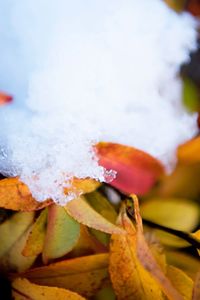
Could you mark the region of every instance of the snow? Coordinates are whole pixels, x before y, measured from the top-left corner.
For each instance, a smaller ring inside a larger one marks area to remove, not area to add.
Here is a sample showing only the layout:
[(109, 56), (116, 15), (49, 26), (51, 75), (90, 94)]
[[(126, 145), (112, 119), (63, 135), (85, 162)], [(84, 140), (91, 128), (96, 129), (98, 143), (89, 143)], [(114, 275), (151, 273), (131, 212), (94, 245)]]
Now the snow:
[(90, 177), (101, 181), (105, 180), (105, 171), (99, 164), (92, 147), (99, 141), (116, 142), (133, 146), (145, 151), (160, 159), (169, 170), (175, 161), (175, 153), (177, 146), (195, 135), (197, 131), (196, 116), (185, 111), (182, 105), (182, 85), (178, 75), (180, 64), (189, 61), (189, 53), (197, 48), (197, 21), (187, 13), (177, 14), (170, 9), (160, 0), (94, 0), (73, 0), (8, 0), (1, 6), (0, 17), (0, 66), (0, 88), (14, 95), (15, 103), (0, 109), (1, 126), (0, 131), (0, 172), (8, 176), (19, 176), (29, 187), (34, 197), (39, 201), (49, 198), (60, 204), (64, 204), (76, 195), (63, 195), (63, 187), (69, 186), (73, 176), (80, 178)]

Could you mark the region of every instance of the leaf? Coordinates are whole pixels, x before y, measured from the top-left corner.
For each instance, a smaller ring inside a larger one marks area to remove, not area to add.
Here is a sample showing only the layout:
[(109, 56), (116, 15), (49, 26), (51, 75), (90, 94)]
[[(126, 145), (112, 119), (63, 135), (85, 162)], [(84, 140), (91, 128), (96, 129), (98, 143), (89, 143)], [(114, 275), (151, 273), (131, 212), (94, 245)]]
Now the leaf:
[[(117, 214), (114, 208), (107, 199), (106, 197), (105, 197), (100, 193), (96, 191), (92, 193), (90, 193), (85, 195), (85, 198), (87, 201), (98, 213), (109, 221), (115, 224), (116, 223), (117, 215)], [(110, 240), (110, 236), (107, 234), (98, 230), (92, 229), (90, 229), (90, 232), (102, 243), (107, 246)]]
[(0, 207), (2, 207), (8, 209), (19, 211), (32, 211), (40, 209), (52, 203), (52, 201), (48, 200), (44, 202), (38, 202), (32, 197), (30, 192), (27, 186), (24, 184), (16, 177), (17, 178), (8, 178), (1, 180), (0, 181)]
[(12, 101), (13, 97), (12, 96), (7, 94), (3, 92), (0, 92), (0, 105), (3, 105), (8, 103)]
[(200, 272), (198, 272), (195, 279), (194, 286), (192, 294), (192, 300), (199, 300), (200, 298)]
[(142, 220), (140, 215), (139, 208), (138, 200), (136, 196), (132, 196), (133, 201), (134, 205), (134, 209), (136, 224), (136, 236), (137, 250), (137, 254), (138, 258), (144, 267), (152, 276), (160, 286), (165, 294), (169, 299), (175, 299), (173, 300), (183, 299), (183, 298), (179, 292), (174, 288), (170, 281), (165, 275), (161, 268), (153, 256), (147, 244), (143, 234)]
[(32, 212), (19, 212), (14, 214), (3, 223), (0, 226), (0, 235), (1, 239), (0, 246), (0, 258), (6, 254), (14, 245), (19, 238), (23, 235), (32, 223), (34, 219), (34, 213)]
[(179, 251), (167, 251), (165, 252), (166, 254), (167, 262), (170, 264), (172, 264), (177, 267), (181, 269), (186, 273), (193, 279), (195, 278), (196, 274), (200, 269), (200, 260), (192, 256), (185, 253), (183, 253)]
[(20, 212), (14, 214), (11, 218), (7, 219), (0, 227), (0, 234), (1, 238), (0, 249), (0, 255), (1, 259), (0, 260), (1, 270), (8, 271), (15, 271), (20, 272), (25, 270), (31, 266), (35, 260), (35, 256), (28, 258), (24, 257), (21, 253), (24, 247), (29, 233), (30, 227), (33, 222), (34, 218), (34, 212)]
[(77, 221), (82, 224), (95, 229), (108, 233), (113, 234), (111, 233), (122, 234), (126, 233), (122, 230), (122, 229), (110, 222), (93, 209), (87, 202), (83, 196), (80, 197), (75, 199), (67, 203), (66, 207), (65, 208), (69, 215), (70, 215)]
[(45, 264), (52, 259), (58, 258), (63, 256), (72, 250), (76, 244), (79, 238), (80, 234), (80, 224), (75, 221), (71, 216), (69, 216), (65, 209), (61, 206), (59, 206), (54, 204), (48, 207), (48, 216), (47, 229), (44, 246), (43, 253), (43, 260)]
[(45, 236), (46, 232), (47, 214), (47, 209), (42, 210), (42, 211), (37, 219), (34, 224), (33, 224), (27, 239), (25, 247), (23, 250), (22, 254), (25, 256), (32, 256), (37, 255), (41, 253), (43, 249)]
[(17, 278), (12, 284), (12, 296), (14, 300), (48, 300), (61, 300), (65, 299), (72, 300), (83, 300), (86, 299), (77, 294), (68, 290), (54, 287), (41, 286), (34, 284), (30, 282), (26, 279)]
[[(200, 229), (195, 232), (190, 235), (199, 241), (200, 241)], [(200, 256), (200, 249), (197, 249), (197, 250)]]
[(87, 256), (66, 260), (51, 264), (47, 266), (37, 268), (27, 271), (19, 276), (24, 277), (37, 284), (41, 285), (54, 286), (69, 289), (82, 295), (86, 297), (90, 297), (96, 293), (96, 291), (100, 289), (108, 279), (108, 274), (107, 270), (108, 264), (108, 254), (97, 254), (93, 255)]
[(118, 219), (118, 224), (122, 226), (123, 229), (127, 231), (127, 235), (117, 235), (113, 234), (111, 238), (110, 253), (110, 259), (109, 270), (112, 283), (116, 294), (118, 299), (121, 300), (125, 299), (127, 300), (132, 299), (136, 300), (140, 299), (145, 300), (164, 299), (160, 288), (151, 274), (146, 271), (138, 259), (137, 255), (136, 238), (136, 230), (135, 228), (127, 216), (124, 206), (123, 206)]
[(11, 272), (23, 272), (30, 268), (36, 260), (37, 256), (26, 257), (22, 255), (22, 252), (25, 246), (29, 233), (29, 229), (27, 229), (27, 231), (18, 239), (10, 250), (9, 250), (7, 254), (2, 257), (0, 261), (1, 265), (1, 271), (3, 268), (3, 270)]
[[(193, 201), (185, 199), (171, 198), (153, 198), (147, 200), (143, 202), (140, 208), (141, 214), (143, 218), (164, 226), (175, 229), (190, 232), (195, 228), (199, 221), (200, 216), (200, 212), (199, 207), (197, 203)], [(159, 230), (154, 230), (162, 243), (169, 246), (178, 247), (188, 246), (188, 243), (183, 240), (172, 235)]]
[(200, 161), (200, 137), (197, 137), (179, 146), (177, 151), (177, 155), (179, 162), (186, 164), (199, 163)]
[(79, 239), (77, 243), (70, 254), (70, 257), (75, 257), (79, 256), (88, 255), (96, 253), (104, 253), (108, 252), (108, 248), (101, 243), (89, 232), (87, 227), (83, 225), (80, 225), (80, 235)]
[(193, 282), (191, 278), (186, 275), (183, 271), (173, 266), (168, 266), (167, 269), (167, 275), (168, 277), (179, 292), (183, 296), (184, 300), (191, 300), (192, 296), (192, 292), (194, 283)]
[(73, 178), (72, 183), (71, 181), (72, 187), (68, 188), (65, 188), (65, 192), (66, 194), (70, 192), (71, 193), (75, 192), (73, 193), (77, 194), (79, 193), (81, 194), (90, 193), (97, 189), (101, 184), (101, 183), (92, 179), (88, 178), (85, 179)]
[(96, 145), (96, 149), (99, 160), (99, 164), (104, 167), (108, 170), (114, 170), (118, 172), (115, 179), (109, 183), (111, 185), (125, 193), (129, 194), (134, 193), (140, 195), (147, 193), (156, 182), (164, 173), (164, 169), (160, 162), (148, 154), (144, 152), (134, 148), (118, 144), (110, 143), (103, 143), (103, 142)]

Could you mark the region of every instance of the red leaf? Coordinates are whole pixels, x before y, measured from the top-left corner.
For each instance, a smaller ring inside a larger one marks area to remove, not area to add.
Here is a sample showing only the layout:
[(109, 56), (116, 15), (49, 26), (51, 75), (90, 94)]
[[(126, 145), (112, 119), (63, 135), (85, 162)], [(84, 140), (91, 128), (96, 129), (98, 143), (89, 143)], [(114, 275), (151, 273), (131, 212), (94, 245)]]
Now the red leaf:
[(140, 195), (142, 195), (149, 191), (151, 188), (159, 178), (160, 176), (164, 174), (164, 168), (160, 162), (156, 159), (150, 155), (146, 153), (135, 148), (118, 144), (112, 143), (106, 143), (102, 142), (96, 145), (96, 150), (99, 157), (99, 164), (104, 167), (108, 170), (113, 170), (117, 171), (117, 177), (109, 184), (114, 187), (128, 194), (134, 193)]
[(1, 105), (11, 102), (13, 98), (12, 96), (7, 94), (3, 92), (0, 92), (0, 105)]

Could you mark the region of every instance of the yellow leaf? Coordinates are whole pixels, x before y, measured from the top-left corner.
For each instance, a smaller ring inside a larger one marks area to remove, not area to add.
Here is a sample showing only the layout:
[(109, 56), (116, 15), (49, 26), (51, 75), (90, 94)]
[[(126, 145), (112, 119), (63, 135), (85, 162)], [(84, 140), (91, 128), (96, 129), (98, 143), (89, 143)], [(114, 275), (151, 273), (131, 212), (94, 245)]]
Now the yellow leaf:
[[(141, 214), (143, 218), (164, 226), (175, 229), (190, 232), (195, 228), (199, 221), (200, 215), (200, 211), (199, 207), (197, 203), (193, 201), (185, 199), (169, 198), (152, 198), (147, 200), (143, 202), (140, 208)], [(168, 246), (179, 247), (187, 246), (189, 244), (183, 240), (172, 235), (159, 230), (154, 230), (162, 243), (168, 245)]]
[(185, 272), (193, 279), (195, 278), (196, 274), (200, 269), (200, 260), (192, 256), (185, 253), (183, 253), (179, 251), (166, 251), (166, 255), (167, 261), (168, 263), (173, 265), (181, 269)]
[[(26, 270), (30, 268), (34, 262), (36, 258), (36, 256), (29, 257), (25, 257), (22, 255), (22, 251), (24, 248), (27, 238), (29, 234), (31, 224), (32, 224), (34, 213), (32, 212), (22, 212), (15, 215), (17, 215), (21, 216), (21, 221), (19, 218), (18, 221), (20, 223), (24, 221), (24, 225), (26, 224), (23, 229), (23, 231), (18, 231), (15, 237), (13, 234), (13, 243), (14, 244), (10, 245), (11, 238), (7, 240), (6, 236), (1, 236), (2, 240), (1, 243), (7, 243), (8, 240), (9, 242), (10, 248), (6, 250), (8, 251), (1, 257), (0, 261), (1, 269), (5, 270), (6, 271), (21, 272)], [(13, 222), (17, 219), (15, 217), (14, 221), (12, 218), (10, 224), (9, 223), (9, 219), (5, 222), (6, 228), (7, 226), (9, 236), (12, 236), (13, 233), (15, 233), (18, 226), (17, 222)], [(22, 228), (21, 223), (19, 226), (20, 230)], [(21, 233), (19, 236), (19, 232)]]
[(14, 214), (3, 223), (0, 226), (0, 258), (6, 254), (13, 246), (15, 243), (24, 233), (32, 223), (34, 219), (34, 213), (32, 212), (20, 212)]
[(29, 270), (19, 276), (24, 277), (37, 284), (57, 287), (69, 289), (82, 295), (86, 297), (90, 297), (96, 293), (96, 291), (100, 289), (108, 279), (108, 274), (107, 270), (108, 264), (108, 254), (96, 254), (93, 255), (75, 258), (51, 264), (50, 265)]
[(193, 282), (191, 278), (186, 275), (183, 271), (177, 268), (172, 266), (168, 266), (167, 269), (167, 275), (168, 277), (179, 292), (183, 296), (184, 300), (191, 300), (192, 296), (192, 292), (194, 283)]
[(25, 256), (32, 256), (37, 255), (41, 253), (43, 249), (45, 236), (46, 232), (47, 213), (47, 209), (44, 209), (40, 214), (39, 216), (33, 225), (28, 236), (25, 247), (23, 250), (22, 254)]
[(83, 300), (86, 299), (76, 293), (72, 292), (68, 290), (54, 287), (50, 287), (37, 285), (30, 282), (26, 279), (17, 278), (12, 284), (12, 296), (14, 300), (48, 300), (65, 300), (63, 299), (72, 300)]
[(118, 299), (123, 300), (133, 300), (131, 299), (138, 300), (157, 300), (164, 299), (160, 288), (153, 277), (146, 271), (138, 259), (137, 255), (136, 240), (136, 232), (135, 228), (132, 223), (129, 219), (127, 215), (124, 206), (121, 211), (118, 219), (118, 223), (123, 229), (127, 231), (127, 235), (119, 235), (113, 234), (111, 238), (110, 253), (110, 261), (109, 270), (112, 283), (116, 294)]
[(80, 197), (75, 199), (67, 203), (65, 207), (66, 211), (77, 221), (82, 224), (95, 229), (108, 233), (113, 234), (111, 233), (122, 234), (126, 233), (119, 227), (115, 225), (106, 219), (102, 216), (89, 205), (83, 196)]
[(39, 202), (37, 201), (32, 197), (30, 192), (27, 186), (21, 182), (18, 178), (5, 178), (7, 179), (0, 180), (0, 207), (2, 207), (6, 209), (16, 210), (17, 211), (32, 211), (40, 209), (51, 204), (51, 201), (49, 200), (43, 202)]

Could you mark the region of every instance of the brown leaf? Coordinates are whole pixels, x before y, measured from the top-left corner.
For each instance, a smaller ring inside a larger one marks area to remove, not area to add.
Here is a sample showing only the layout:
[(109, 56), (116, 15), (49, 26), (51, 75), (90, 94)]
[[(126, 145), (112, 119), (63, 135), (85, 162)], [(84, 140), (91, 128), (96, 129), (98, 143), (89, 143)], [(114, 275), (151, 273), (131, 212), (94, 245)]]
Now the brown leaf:
[(109, 183), (111, 185), (125, 193), (129, 194), (134, 193), (140, 195), (147, 193), (155, 183), (164, 173), (164, 169), (160, 162), (148, 154), (135, 148), (113, 143), (103, 143), (103, 142), (96, 145), (96, 149), (99, 160), (99, 164), (109, 170), (113, 170), (117, 171), (117, 175), (115, 179)]
[(50, 287), (37, 285), (30, 282), (26, 279), (25, 279), (18, 278), (13, 281), (12, 286), (12, 296), (14, 300), (56, 300), (61, 300), (65, 299), (70, 300), (83, 300), (86, 299), (76, 293), (72, 292), (68, 290), (55, 287)]
[(67, 260), (51, 264), (47, 266), (32, 269), (20, 275), (20, 277), (24, 277), (37, 284), (64, 288), (69, 289), (82, 295), (86, 297), (90, 297), (95, 294), (97, 290), (101, 288), (108, 279), (108, 274), (107, 270), (108, 264), (108, 254), (96, 254), (94, 255), (86, 256)]
[(84, 196), (82, 196), (69, 202), (67, 204), (65, 207), (66, 211), (77, 221), (82, 224), (95, 229), (108, 233), (112, 234), (113, 233), (120, 234), (124, 234), (125, 232), (119, 227), (115, 225), (102, 216), (89, 205), (85, 199)]
[(49, 200), (48, 200), (44, 202), (39, 202), (37, 201), (32, 197), (30, 192), (27, 186), (23, 183), (16, 177), (17, 178), (8, 178), (1, 180), (0, 181), (0, 207), (2, 207), (6, 209), (9, 209), (19, 211), (32, 211), (40, 209), (51, 204), (53, 202)]

